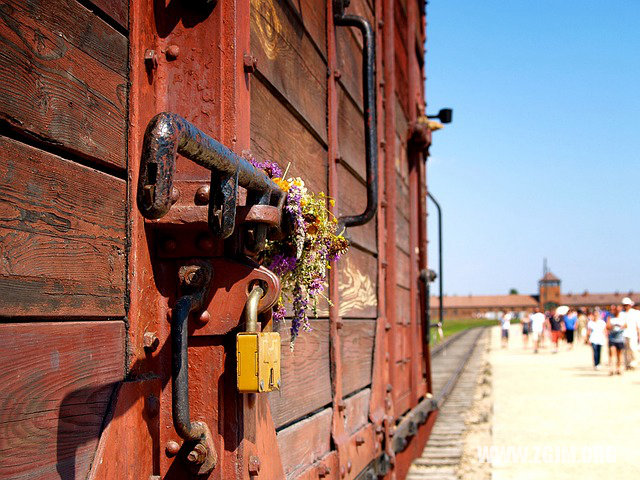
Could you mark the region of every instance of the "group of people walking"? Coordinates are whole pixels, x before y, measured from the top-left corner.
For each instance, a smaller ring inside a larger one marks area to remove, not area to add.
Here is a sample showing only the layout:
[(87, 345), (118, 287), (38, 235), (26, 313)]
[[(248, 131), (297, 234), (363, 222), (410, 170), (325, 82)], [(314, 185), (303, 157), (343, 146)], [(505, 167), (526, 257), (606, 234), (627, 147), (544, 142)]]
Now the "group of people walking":
[[(600, 369), (603, 348), (608, 348), (609, 375), (621, 374), (623, 368), (632, 369), (636, 367), (640, 338), (640, 311), (634, 308), (634, 302), (628, 297), (624, 297), (618, 305), (612, 305), (607, 309), (596, 308), (592, 309), (584, 308), (576, 309), (564, 306), (558, 307), (552, 311), (543, 312), (537, 307), (531, 312), (524, 311), (520, 315), (524, 347), (528, 349), (530, 336), (535, 354), (544, 345), (545, 339), (549, 339), (553, 348), (552, 352), (557, 354), (560, 340), (565, 340), (570, 350), (578, 340), (591, 345), (593, 352), (593, 363), (596, 370)], [(501, 317), (503, 347), (507, 346), (510, 324), (518, 316), (509, 311)]]

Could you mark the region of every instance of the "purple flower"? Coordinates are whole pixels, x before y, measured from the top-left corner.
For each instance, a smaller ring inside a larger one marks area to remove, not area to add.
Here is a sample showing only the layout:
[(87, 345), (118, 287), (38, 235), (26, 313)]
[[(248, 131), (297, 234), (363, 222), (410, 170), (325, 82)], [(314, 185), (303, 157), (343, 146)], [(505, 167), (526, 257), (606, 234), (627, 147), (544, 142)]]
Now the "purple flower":
[(294, 270), (296, 266), (296, 257), (291, 257), (285, 256), (281, 254), (274, 255), (271, 265), (267, 267), (277, 275), (281, 276), (285, 274)]
[(270, 178), (282, 177), (283, 172), (279, 165), (275, 162), (268, 160), (260, 161), (251, 155), (248, 159), (249, 162), (257, 168), (263, 169), (267, 173)]

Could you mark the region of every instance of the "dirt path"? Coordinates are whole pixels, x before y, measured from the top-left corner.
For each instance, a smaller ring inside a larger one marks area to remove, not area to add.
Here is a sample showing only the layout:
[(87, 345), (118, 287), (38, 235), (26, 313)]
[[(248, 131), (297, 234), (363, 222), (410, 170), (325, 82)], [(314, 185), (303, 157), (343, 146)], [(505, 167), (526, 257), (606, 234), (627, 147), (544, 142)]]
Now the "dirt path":
[(511, 328), (511, 339), (508, 349), (500, 349), (499, 329), (493, 329), (490, 358), (493, 380), (493, 436), (491, 445), (480, 445), (479, 456), (493, 454), (493, 480), (568, 479), (640, 479), (640, 371), (625, 372), (620, 376), (609, 377), (606, 366), (608, 356), (603, 354), (604, 368), (599, 371), (593, 371), (590, 346), (580, 344), (572, 351), (568, 351), (565, 343), (558, 354), (552, 354), (548, 345), (537, 354), (523, 349), (519, 324)]

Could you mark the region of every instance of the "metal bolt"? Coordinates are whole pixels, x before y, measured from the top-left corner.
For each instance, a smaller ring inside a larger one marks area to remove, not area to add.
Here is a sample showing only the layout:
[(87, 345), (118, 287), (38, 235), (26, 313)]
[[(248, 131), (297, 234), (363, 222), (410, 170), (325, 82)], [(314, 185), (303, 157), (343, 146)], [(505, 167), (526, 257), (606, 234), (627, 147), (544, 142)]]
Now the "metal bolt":
[(250, 476), (256, 476), (259, 474), (261, 465), (259, 457), (255, 456), (250, 456), (249, 461), (248, 468)]
[(144, 57), (144, 61), (147, 68), (153, 69), (157, 68), (158, 62), (156, 52), (152, 49), (147, 49), (145, 52)]
[(177, 248), (177, 244), (175, 240), (171, 238), (167, 238), (163, 243), (163, 249), (167, 252), (173, 252)]
[(352, 462), (349, 460), (347, 463), (347, 471), (350, 473), (352, 469)]
[(279, 378), (277, 381), (277, 388), (280, 389), (281, 385), (281, 381)]
[(211, 319), (211, 317), (210, 313), (206, 310), (204, 310), (200, 315), (198, 318), (198, 322), (203, 325), (208, 323)]
[(385, 402), (386, 407), (388, 410), (391, 409), (392, 404), (390, 399), (388, 397)]
[(143, 348), (148, 351), (151, 352), (155, 351), (159, 345), (159, 340), (154, 332), (145, 332), (143, 336)]
[(213, 250), (214, 246), (214, 242), (210, 235), (208, 234), (203, 234), (198, 237), (197, 243), (197, 247), (201, 250), (205, 252), (209, 252)]
[(381, 434), (383, 433), (383, 429), (382, 425), (377, 425), (375, 428), (375, 433), (377, 434)]
[(341, 465), (340, 470), (341, 477), (344, 477), (346, 474), (346, 470), (344, 466), (342, 466)]
[(255, 72), (257, 65), (257, 60), (254, 56), (249, 54), (245, 54), (243, 58), (244, 62), (244, 69), (246, 73), (252, 74)]
[(187, 461), (191, 463), (200, 464), (204, 463), (207, 455), (207, 449), (202, 443), (197, 443), (194, 448), (187, 456)]
[(361, 435), (357, 435), (355, 440), (356, 446), (360, 446), (364, 444), (365, 443), (365, 439)]
[(390, 356), (389, 352), (386, 352), (385, 355), (385, 361), (387, 361), (388, 362), (390, 358)]
[(177, 202), (180, 196), (180, 192), (177, 187), (172, 187), (172, 189), (170, 197), (171, 203), (174, 204)]
[(335, 69), (337, 70), (334, 70), (333, 75), (335, 79), (340, 79), (342, 74), (341, 75), (341, 71), (339, 69)]
[(260, 390), (264, 390), (264, 382), (262, 379), (260, 382)]
[(385, 330), (388, 331), (391, 329), (391, 325), (388, 321), (385, 325)]
[(384, 24), (384, 20), (380, 19), (379, 18), (378, 23), (379, 28), (383, 28)]
[(177, 442), (173, 441), (168, 441), (165, 448), (166, 455), (169, 457), (173, 457), (173, 456), (177, 455), (180, 449), (180, 445)]
[(386, 390), (388, 393), (392, 391), (393, 388), (391, 384), (387, 384), (386, 389)]
[(203, 185), (197, 189), (194, 199), (194, 203), (201, 206), (204, 205), (208, 205), (210, 197), (210, 185)]
[(337, 403), (337, 407), (339, 411), (344, 411), (346, 408), (346, 404), (343, 400), (339, 400)]
[(168, 47), (166, 51), (166, 55), (167, 59), (172, 60), (176, 59), (178, 57), (180, 50), (178, 46), (174, 44), (173, 44)]
[(336, 328), (338, 329), (342, 329), (343, 327), (343, 322), (341, 320), (337, 320), (336, 323)]

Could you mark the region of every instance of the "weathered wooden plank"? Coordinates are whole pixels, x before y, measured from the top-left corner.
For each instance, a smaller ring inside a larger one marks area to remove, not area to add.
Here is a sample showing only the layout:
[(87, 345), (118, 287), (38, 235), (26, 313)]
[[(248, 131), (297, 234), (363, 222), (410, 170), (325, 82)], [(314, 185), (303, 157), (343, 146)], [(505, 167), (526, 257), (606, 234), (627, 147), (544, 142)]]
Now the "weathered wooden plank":
[(273, 419), (276, 428), (302, 417), (331, 403), (331, 388), (329, 354), (329, 333), (328, 320), (313, 320), (311, 323), (313, 330), (309, 332), (303, 332), (298, 337), (293, 351), (289, 348), (290, 336), (289, 331), (291, 321), (285, 321), (280, 330), (282, 340), (281, 379), (281, 391), (268, 394)]
[(3, 478), (20, 479), (49, 478), (80, 479), (86, 477), (93, 457), (112, 390), (117, 382), (123, 379), (125, 366), (124, 345), (124, 323), (120, 321), (103, 322), (25, 323), (0, 324), (0, 363), (3, 367), (3, 388), (0, 395), (0, 469)]
[[(338, 168), (338, 189), (339, 189), (337, 206), (339, 216), (346, 215), (354, 215), (361, 214), (365, 210), (367, 202), (367, 197), (366, 186), (347, 169), (339, 165)], [(377, 252), (377, 218), (364, 225), (355, 227), (349, 227), (348, 231), (348, 235), (351, 242), (373, 252)]]
[(284, 0), (269, 2), (253, 0), (251, 11), (251, 49), (257, 60), (258, 72), (266, 78), (306, 121), (313, 129), (317, 136), (327, 143), (326, 113), (326, 64), (311, 42), (310, 38), (303, 33), (304, 27), (299, 18), (286, 4)]
[(341, 338), (342, 364), (342, 387), (344, 395), (348, 395), (352, 392), (371, 384), (373, 351), (376, 321), (375, 319), (369, 319), (365, 320), (345, 320), (342, 327), (339, 332)]
[(375, 257), (352, 246), (347, 254), (338, 262), (339, 274), (339, 293), (340, 297), (339, 310), (340, 315), (345, 318), (377, 318), (377, 263)]
[(397, 298), (396, 305), (397, 314), (396, 319), (397, 323), (408, 323), (410, 320), (410, 305), (411, 299), (410, 290), (407, 289), (400, 286), (397, 286), (395, 290), (396, 298)]
[(125, 29), (128, 29), (129, 17), (129, 4), (128, 0), (90, 0), (91, 3), (97, 7), (113, 20)]
[(7, 138), (0, 137), (0, 288), (3, 300), (0, 304), (0, 315), (9, 316), (29, 315), (38, 316), (117, 316), (124, 314), (125, 268), (125, 222), (126, 186), (124, 181)]
[(342, 161), (348, 164), (362, 179), (366, 179), (366, 165), (363, 116), (356, 106), (345, 92), (344, 87), (338, 88), (338, 129), (339, 133), (338, 138), (339, 149)]
[[(294, 1), (286, 0), (287, 5), (293, 9), (299, 20), (303, 25), (314, 43), (315, 47), (319, 50), (324, 58), (326, 58), (326, 8), (319, 8), (316, 0), (302, 0)], [(259, 0), (255, 3), (264, 3), (264, 0)]]
[[(108, 31), (97, 29), (99, 34), (85, 33), (81, 36), (79, 29), (90, 33), (96, 17), (76, 2), (66, 2), (53, 8), (49, 2), (34, 1), (29, 11), (20, 3), (0, 6), (0, 118), (13, 128), (41, 141), (122, 169), (126, 166), (125, 150), (126, 130), (126, 89), (125, 70), (113, 70), (103, 62), (104, 58), (88, 47), (98, 42), (104, 42), (111, 47), (109, 55), (119, 54), (124, 62), (127, 60), (126, 39), (112, 29)], [(125, 41), (121, 42), (108, 42), (111, 37)], [(72, 40), (81, 45), (76, 46)]]
[(262, 158), (268, 158), (279, 163), (284, 170), (291, 161), (287, 177), (293, 177), (300, 176), (304, 178), (307, 187), (314, 191), (322, 191), (327, 192), (327, 151), (296, 118), (274, 97), (260, 81), (253, 81), (251, 87), (251, 142), (253, 153)]
[(345, 399), (345, 430), (348, 435), (352, 435), (361, 428), (368, 423), (369, 404), (371, 395), (371, 388), (367, 388)]
[(410, 288), (411, 282), (410, 258), (408, 254), (398, 248), (396, 251), (396, 279), (397, 285), (401, 286), (405, 288)]
[(305, 468), (319, 459), (330, 450), (330, 439), (332, 412), (330, 407), (281, 431), (277, 434), (277, 440), (283, 466), (287, 479), (296, 478)]
[(398, 249), (408, 255), (410, 254), (409, 239), (410, 239), (409, 226), (409, 222), (407, 218), (403, 215), (398, 212), (396, 216), (396, 245)]

